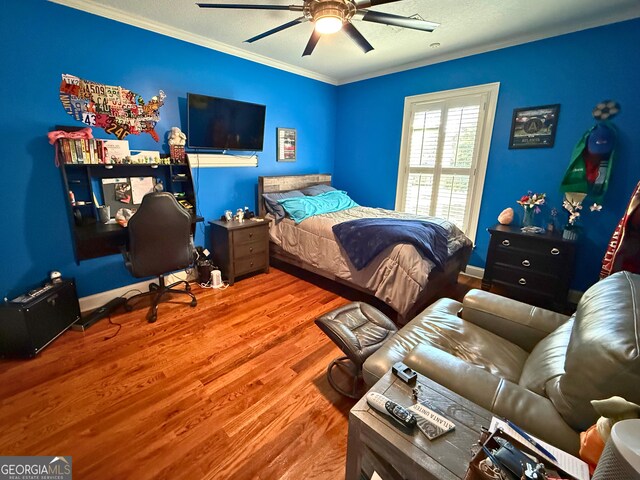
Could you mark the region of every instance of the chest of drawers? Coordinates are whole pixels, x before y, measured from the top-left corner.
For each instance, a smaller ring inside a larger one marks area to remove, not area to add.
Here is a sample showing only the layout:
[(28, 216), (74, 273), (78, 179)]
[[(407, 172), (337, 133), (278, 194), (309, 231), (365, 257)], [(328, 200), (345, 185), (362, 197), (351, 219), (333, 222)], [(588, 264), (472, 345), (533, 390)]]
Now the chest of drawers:
[(504, 292), (509, 297), (535, 305), (561, 311), (566, 309), (568, 292), (573, 270), (575, 251), (575, 242), (563, 239), (560, 235), (546, 232), (542, 234), (530, 234), (521, 232), (519, 227), (497, 225), (488, 229), (491, 236), (486, 265), (482, 282), (482, 289), (489, 290), (493, 286), (499, 287), (500, 293)]
[(260, 272), (269, 273), (269, 250), (268, 221), (260, 221), (246, 220), (242, 222), (210, 221), (211, 231), (211, 240), (214, 262), (221, 270), (231, 286), (237, 277), (252, 273)]

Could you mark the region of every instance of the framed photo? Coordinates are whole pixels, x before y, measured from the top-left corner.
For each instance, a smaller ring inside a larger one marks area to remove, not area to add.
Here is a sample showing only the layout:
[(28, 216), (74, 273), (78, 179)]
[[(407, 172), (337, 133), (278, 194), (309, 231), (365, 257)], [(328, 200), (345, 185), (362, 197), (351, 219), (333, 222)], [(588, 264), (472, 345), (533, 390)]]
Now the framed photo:
[(288, 128), (277, 128), (277, 161), (282, 162), (296, 162), (296, 129)]
[(521, 108), (514, 109), (510, 136), (509, 149), (545, 148), (550, 148), (554, 145), (560, 108), (559, 104)]

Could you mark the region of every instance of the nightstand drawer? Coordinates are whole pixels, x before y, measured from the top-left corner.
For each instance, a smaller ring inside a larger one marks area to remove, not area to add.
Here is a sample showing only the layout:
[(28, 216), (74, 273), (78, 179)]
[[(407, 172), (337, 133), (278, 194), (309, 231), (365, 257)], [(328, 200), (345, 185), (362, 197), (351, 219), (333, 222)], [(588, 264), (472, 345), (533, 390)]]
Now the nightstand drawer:
[(263, 269), (267, 267), (268, 256), (264, 252), (262, 253), (248, 256), (234, 260), (234, 264), (235, 270), (236, 275), (241, 275), (257, 270)]
[(546, 273), (550, 274), (563, 272), (565, 265), (564, 259), (559, 256), (547, 255), (535, 252), (529, 252), (521, 250), (508, 250), (504, 248), (496, 249), (495, 260), (496, 265), (501, 265), (517, 267), (523, 269), (533, 272)]
[(256, 242), (266, 243), (267, 239), (267, 230), (260, 225), (252, 228), (247, 228), (239, 230), (233, 232), (233, 240), (235, 245), (246, 244)]
[(510, 267), (506, 267), (495, 265), (493, 277), (493, 281), (508, 286), (512, 286), (536, 291), (536, 293), (553, 295), (557, 285), (556, 277), (552, 275), (547, 275)]
[(234, 260), (239, 260), (254, 254), (260, 254), (266, 252), (267, 248), (267, 243), (263, 240), (237, 245), (234, 250)]
[(511, 251), (518, 250), (535, 252), (555, 258), (566, 257), (569, 253), (567, 245), (560, 243), (541, 241), (537, 240), (535, 236), (529, 237), (509, 235), (511, 236), (497, 235), (491, 241), (495, 243), (497, 251)]

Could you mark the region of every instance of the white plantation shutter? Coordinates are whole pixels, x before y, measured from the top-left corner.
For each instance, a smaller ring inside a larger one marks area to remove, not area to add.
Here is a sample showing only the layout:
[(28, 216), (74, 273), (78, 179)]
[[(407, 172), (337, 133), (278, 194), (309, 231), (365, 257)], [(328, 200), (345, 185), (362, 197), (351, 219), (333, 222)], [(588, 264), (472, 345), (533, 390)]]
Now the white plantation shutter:
[(483, 128), (489, 96), (489, 92), (461, 95), (457, 93), (436, 101), (407, 101), (400, 168), (397, 209), (409, 213), (447, 218), (467, 234), (472, 230), (475, 234), (475, 224), (470, 229), (470, 223), (478, 221), (472, 217), (474, 186), (477, 176), (480, 147), (483, 140)]

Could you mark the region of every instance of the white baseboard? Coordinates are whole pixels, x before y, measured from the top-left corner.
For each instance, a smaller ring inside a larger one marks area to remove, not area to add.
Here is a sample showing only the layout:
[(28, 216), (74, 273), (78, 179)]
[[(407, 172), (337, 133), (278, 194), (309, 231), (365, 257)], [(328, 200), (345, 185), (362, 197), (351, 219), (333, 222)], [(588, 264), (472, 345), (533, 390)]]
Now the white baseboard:
[(465, 274), (471, 277), (478, 278), (482, 279), (484, 275), (484, 268), (477, 267), (469, 265), (468, 265), (465, 270)]
[[(144, 292), (148, 291), (150, 284), (156, 281), (155, 279), (139, 282), (118, 288), (88, 296), (79, 299), (80, 307), (81, 312), (89, 312), (103, 305), (113, 299), (133, 290), (132, 295), (126, 295), (129, 297), (139, 292), (136, 291)], [(165, 275), (165, 279), (168, 284), (182, 280), (193, 281), (196, 277), (195, 271), (189, 274), (184, 270)]]
[[(482, 279), (484, 275), (484, 268), (468, 265), (464, 273), (471, 277)], [(584, 292), (576, 290), (569, 290), (567, 298), (569, 302), (573, 304), (577, 304), (582, 296)]]

